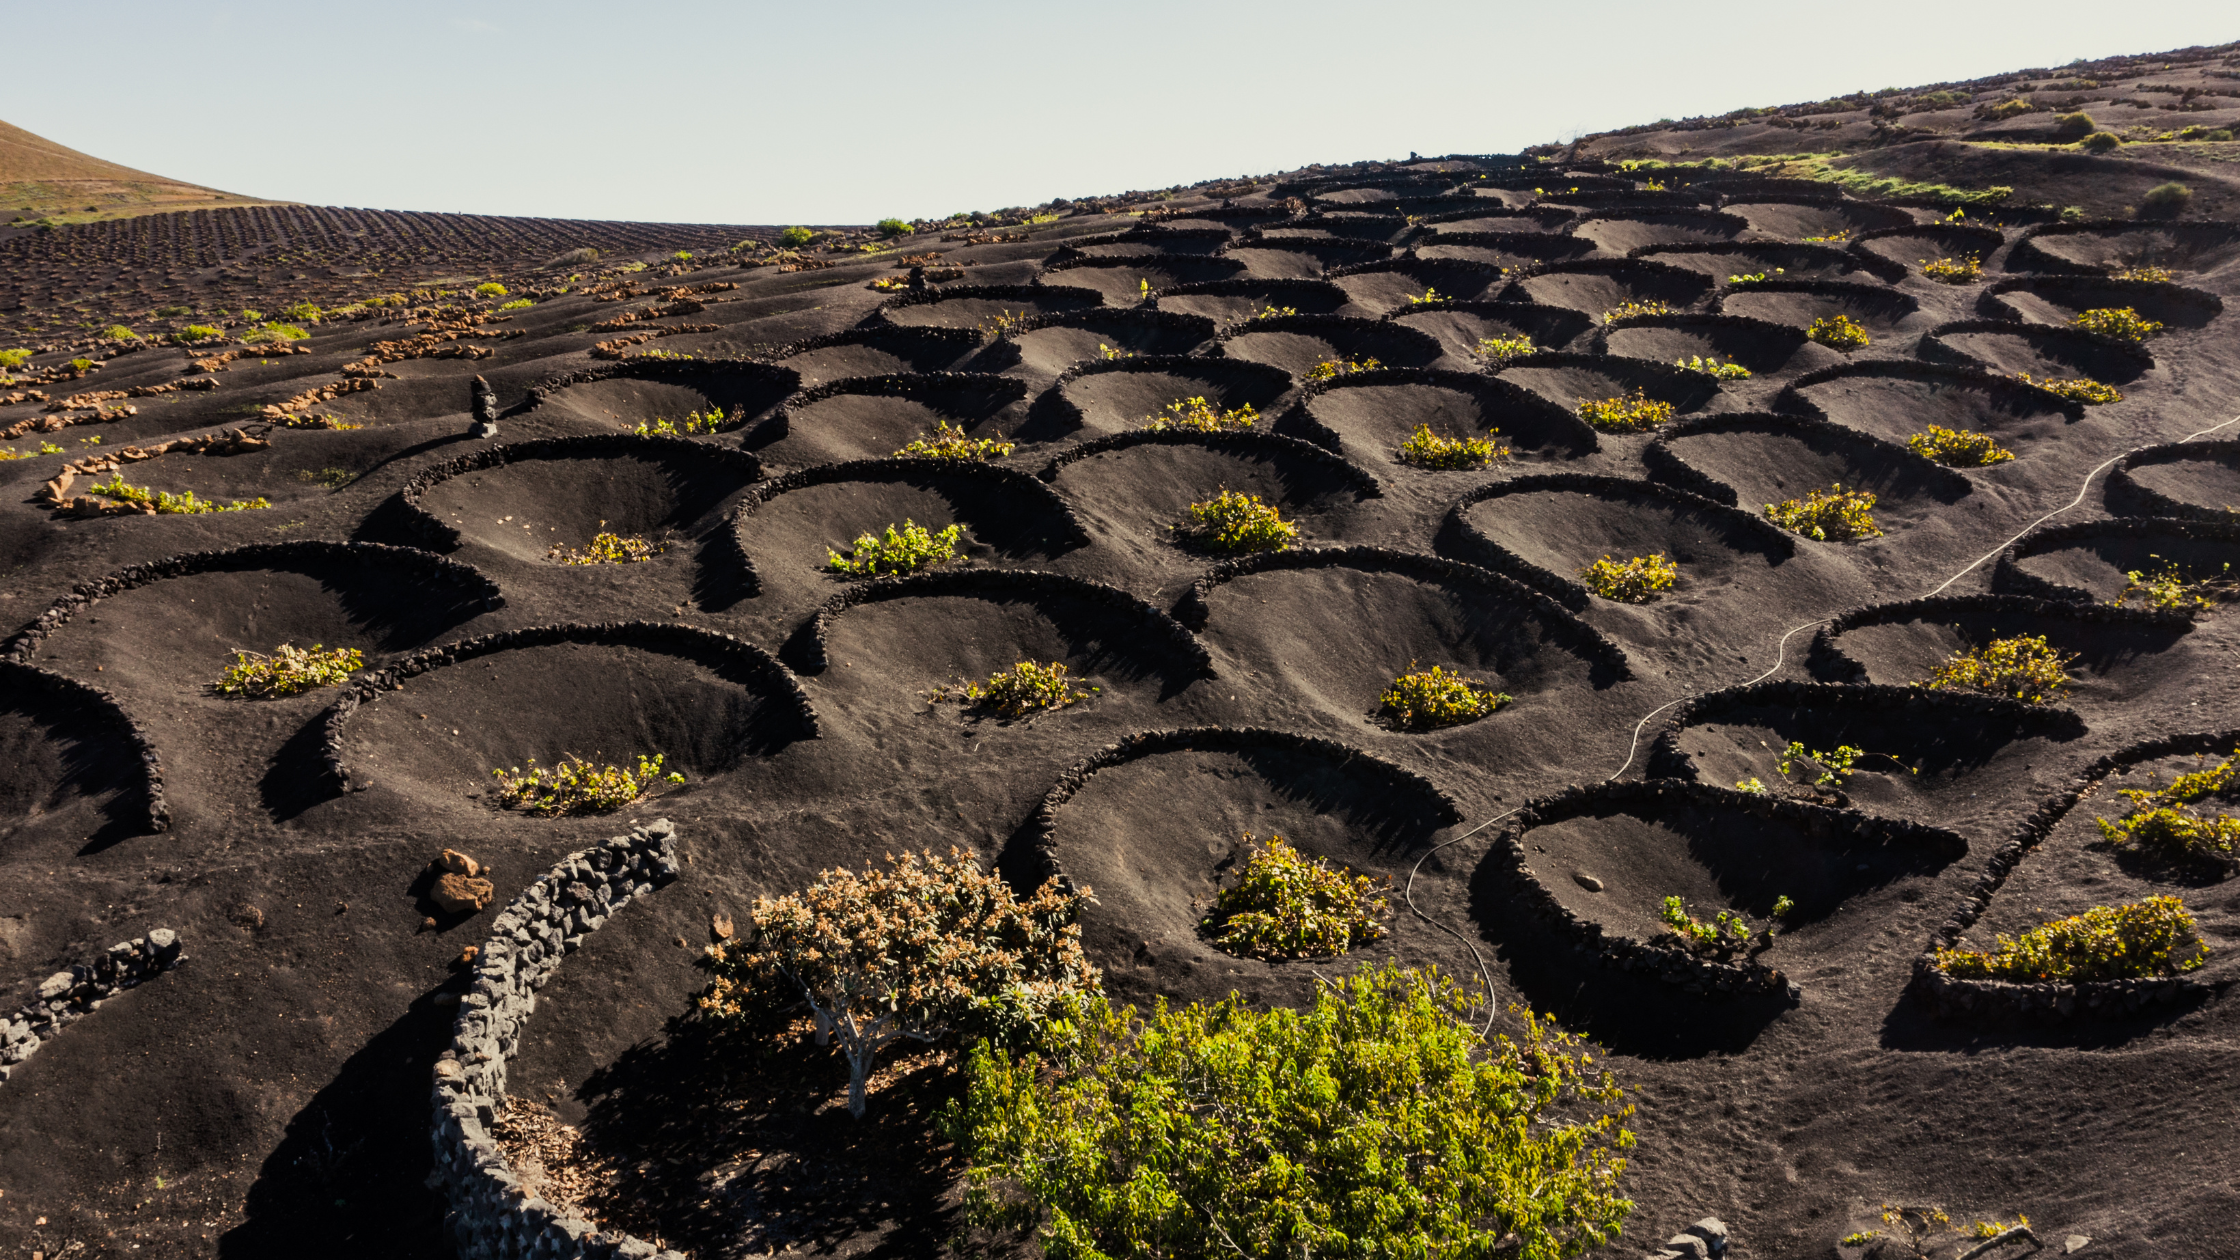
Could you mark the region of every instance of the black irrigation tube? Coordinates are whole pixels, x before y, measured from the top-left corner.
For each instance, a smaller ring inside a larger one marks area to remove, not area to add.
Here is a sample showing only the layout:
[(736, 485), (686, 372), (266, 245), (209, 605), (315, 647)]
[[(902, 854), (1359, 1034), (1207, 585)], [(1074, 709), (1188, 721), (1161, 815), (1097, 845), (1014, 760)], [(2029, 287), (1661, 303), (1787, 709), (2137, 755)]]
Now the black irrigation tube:
[(2240, 522), (2240, 510), (2231, 507), (2211, 508), (2182, 502), (2140, 483), (2131, 473), (2137, 468), (2195, 461), (2214, 461), (2240, 468), (2240, 439), (2211, 442), (2170, 444), (2145, 448), (2129, 454), (2111, 471), (2106, 493), (2109, 505), (2123, 516), (2153, 517), (2211, 522)]
[(1303, 548), (1225, 561), (1199, 578), (1175, 606), (1179, 623), (1202, 630), (1211, 614), (1208, 597), (1215, 586), (1256, 573), (1345, 567), (1375, 573), (1392, 573), (1427, 581), (1471, 585), (1501, 600), (1517, 603), (1547, 621), (1560, 644), (1609, 669), (1620, 679), (1633, 677), (1630, 661), (1621, 646), (1577, 617), (1544, 592), (1491, 570), (1438, 556), (1367, 545)]
[(320, 718), (322, 766), (328, 777), (345, 791), (363, 790), (365, 784), (353, 781), (341, 746), (346, 725), (359, 709), (383, 693), (401, 690), (408, 680), (431, 671), (497, 653), (530, 647), (577, 643), (658, 651), (671, 646), (736, 658), (748, 674), (793, 708), (805, 739), (821, 736), (819, 720), (801, 681), (768, 651), (734, 636), (679, 623), (624, 621), (595, 623), (565, 623), (491, 633), (409, 655), (377, 671), (353, 675), (334, 704)]
[(142, 816), (145, 834), (166, 833), (171, 823), (160, 756), (146, 728), (140, 725), (108, 691), (11, 657), (0, 657), (0, 689), (19, 697), (43, 696), (81, 712), (91, 712), (100, 723), (119, 729), (133, 753), (144, 809)]
[(1846, 682), (1863, 682), (1868, 675), (1864, 666), (1844, 653), (1837, 640), (1848, 631), (1867, 627), (1981, 615), (2063, 620), (2080, 625), (2096, 624), (2150, 630), (2190, 630), (2193, 620), (2181, 611), (2124, 607), (2095, 603), (2077, 603), (2026, 595), (1976, 594), (1895, 601), (1851, 610), (1821, 623), (1806, 654), (1807, 667), (1820, 676), (1840, 675)]
[(1342, 451), (1342, 436), (1313, 416), (1312, 407), (1317, 400), (1342, 391), (1393, 386), (1424, 385), (1475, 394), (1488, 406), (1538, 413), (1535, 419), (1553, 428), (1558, 443), (1568, 445), (1580, 456), (1600, 450), (1599, 434), (1575, 414), (1517, 384), (1488, 373), (1429, 368), (1402, 368), (1350, 374), (1308, 384), (1301, 391), (1296, 406), (1277, 421), (1276, 429), (1295, 431), (1301, 438), (1336, 453)]
[(2095, 602), (2089, 591), (2052, 582), (2021, 569), (2019, 561), (2067, 545), (2096, 538), (2141, 538), (2162, 535), (2190, 541), (2240, 543), (2240, 521), (2127, 517), (2040, 528), (2028, 532), (1999, 552), (1990, 584), (1997, 590), (2077, 603)]
[(1821, 418), (1779, 413), (1745, 412), (1700, 416), (1660, 426), (1642, 453), (1651, 478), (1729, 506), (1741, 506), (1738, 491), (1692, 465), (1670, 448), (1670, 440), (1699, 434), (1757, 429), (1769, 429), (1916, 465), (1923, 476), (1945, 490), (1965, 494), (1973, 491), (1973, 483), (1962, 473), (1916, 455), (1906, 447)]
[(760, 577), (746, 546), (743, 530), (746, 521), (762, 505), (783, 494), (807, 487), (851, 480), (878, 481), (905, 481), (915, 478), (981, 483), (1020, 493), (1062, 521), (1072, 540), (1085, 545), (1091, 537), (1073, 509), (1044, 483), (1025, 472), (980, 462), (914, 458), (888, 458), (841, 462), (799, 470), (755, 486), (737, 508), (728, 531), (732, 561), (740, 567), (743, 587), (749, 595), (760, 593)]
[(2240, 746), (2240, 729), (2174, 735), (2147, 740), (2101, 757), (2024, 820), (1986, 864), (1985, 871), (1917, 959), (1908, 991), (1935, 1017), (1993, 1022), (2016, 1019), (2057, 1022), (2083, 1017), (2122, 1015), (2145, 1007), (2208, 995), (2212, 987), (2183, 975), (2074, 983), (2024, 983), (1952, 977), (1934, 964), (1937, 949), (1957, 947), (1966, 933), (1980, 918), (2015, 867), (2042, 842), (2075, 806), (2097, 793), (2107, 777), (2130, 766), (2168, 756), (2229, 753)]
[(1304, 460), (1307, 464), (1340, 477), (1361, 497), (1381, 497), (1384, 492), (1378, 479), (1364, 468), (1319, 445), (1301, 439), (1260, 432), (1207, 432), (1177, 429), (1140, 429), (1102, 437), (1066, 449), (1035, 475), (1043, 483), (1053, 482), (1066, 466), (1095, 455), (1142, 446), (1197, 446), (1222, 454)]
[(1795, 536), (1760, 517), (1680, 489), (1650, 481), (1575, 473), (1555, 473), (1516, 478), (1479, 487), (1460, 498), (1449, 510), (1444, 523), (1484, 556), (1484, 567), (1547, 592), (1567, 608), (1584, 609), (1592, 599), (1585, 586), (1532, 564), (1494, 541), (1466, 519), (1468, 509), (1489, 500), (1514, 494), (1544, 491), (1574, 492), (1599, 497), (1621, 496), (1650, 499), (1681, 510), (1703, 512), (1725, 519), (1774, 546), (1784, 557), (1796, 555)]
[(1121, 589), (1090, 580), (1042, 571), (992, 568), (943, 571), (874, 579), (853, 584), (831, 598), (796, 634), (787, 652), (805, 674), (819, 674), (829, 667), (828, 630), (834, 619), (863, 604), (910, 598), (1026, 593), (1088, 602), (1143, 621), (1151, 639), (1188, 660), (1208, 678), (1214, 675), (1211, 654), (1179, 620)]
[(1653, 742), (1644, 768), (1648, 778), (1698, 781), (1693, 759), (1679, 745), (1680, 736), (1691, 726), (1715, 722), (1739, 709), (1785, 707), (1838, 711), (1914, 714), (1925, 725), (1953, 724), (1967, 730), (1993, 723), (2010, 724), (2036, 734), (2078, 736), (2085, 734), (2084, 722), (2070, 709), (2027, 704), (2013, 699), (1895, 685), (1777, 680), (1754, 683), (1693, 696), (1672, 708)]
[(1531, 872), (1524, 839), (1534, 828), (1575, 818), (1643, 810), (1661, 812), (1675, 805), (1736, 811), (1788, 824), (1813, 833), (1847, 833), (1955, 858), (1966, 854), (1966, 840), (1943, 829), (1692, 782), (1653, 779), (1640, 782), (1609, 782), (1568, 788), (1528, 802), (1509, 815), (1486, 855), (1505, 882), (1557, 930), (1612, 969), (1650, 975), (1689, 992), (1720, 997), (1758, 993), (1797, 1000), (1802, 992), (1783, 973), (1754, 959), (1722, 961), (1610, 934), (1601, 924), (1572, 912)]
[(1463, 815), (1454, 799), (1423, 776), (1384, 759), (1339, 742), (1271, 728), (1218, 726), (1141, 732), (1130, 735), (1079, 760), (1065, 770), (1041, 802), (1025, 830), (1039, 876), (1057, 879), (1070, 891), (1075, 887), (1057, 859), (1057, 817), (1060, 810), (1095, 773), (1151, 755), (1187, 751), (1224, 751), (1263, 748), (1322, 757), (1346, 767), (1350, 772), (1381, 781), (1396, 793), (1410, 793), (1436, 802), (1440, 818), (1449, 826), (1462, 821)]
[(841, 378), (792, 394), (768, 417), (742, 438), (748, 444), (758, 446), (790, 435), (794, 412), (813, 403), (840, 396), (875, 396), (927, 401), (978, 394), (984, 397), (1008, 395), (1011, 402), (1023, 400), (1030, 391), (1027, 382), (1001, 374), (944, 371), (925, 373), (898, 373)]
[(497, 585), (474, 567), (417, 549), (379, 544), (304, 540), (181, 554), (121, 569), (103, 577), (82, 582), (0, 647), (0, 660), (29, 664), (40, 643), (92, 603), (161, 580), (208, 572), (230, 572), (304, 564), (343, 562), (417, 571), (426, 581), (461, 588), (478, 598), (486, 609), (499, 607), (505, 602)]
[(1894, 379), (1978, 389), (2004, 400), (2028, 404), (2040, 410), (2060, 411), (2072, 422), (2084, 417), (2087, 405), (2015, 379), (1979, 368), (1897, 359), (1878, 359), (1858, 362), (1848, 362), (1805, 373), (1786, 385), (1771, 403), (1775, 410), (1826, 418), (1825, 410), (1801, 395), (1806, 388), (1838, 380)]
[(1991, 372), (1989, 365), (1944, 341), (1946, 337), (1971, 333), (1988, 333), (2081, 348), (2093, 355), (2110, 356), (2124, 361), (2136, 376), (2155, 367), (2155, 357), (2144, 347), (2064, 326), (2023, 323), (2012, 320), (1965, 319), (1936, 325), (1922, 334), (1916, 351), (1924, 359)]
[(465, 542), (461, 532), (421, 506), (421, 498), (439, 483), (467, 473), (528, 461), (629, 458), (683, 461), (692, 465), (714, 465), (735, 471), (746, 485), (762, 479), (761, 461), (744, 450), (676, 437), (612, 433), (539, 439), (487, 447), (420, 469), (396, 493), (411, 528), (431, 545), (450, 551)]

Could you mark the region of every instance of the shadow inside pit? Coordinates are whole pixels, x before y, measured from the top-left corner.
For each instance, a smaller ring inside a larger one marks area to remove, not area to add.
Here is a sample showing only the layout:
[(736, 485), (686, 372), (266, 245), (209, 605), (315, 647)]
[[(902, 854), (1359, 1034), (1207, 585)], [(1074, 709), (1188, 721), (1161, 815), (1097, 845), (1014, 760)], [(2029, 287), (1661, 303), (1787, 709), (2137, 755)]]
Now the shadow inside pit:
[[(102, 720), (102, 709), (78, 706), (69, 696), (46, 693), (35, 685), (0, 685), (0, 761), (12, 770), (0, 783), (0, 814), (21, 821), (61, 810), (71, 796), (90, 798), (101, 825), (84, 840), (78, 855), (87, 856), (149, 831), (149, 797), (137, 774), (138, 754), (122, 731)], [(0, 673), (0, 684), (15, 681)]]
[(258, 785), (262, 804), (276, 821), (290, 821), (322, 802), (341, 795), (323, 760), (325, 711), (320, 712), (286, 740), (278, 750)]
[(831, 1046), (816, 1046), (792, 1008), (756, 1012), (746, 1026), (720, 1026), (689, 1016), (672, 1020), (662, 1041), (641, 1043), (592, 1075), (576, 1093), (589, 1110), (580, 1131), (615, 1171), (585, 1199), (588, 1209), (640, 1237), (658, 1236), (663, 1245), (710, 1257), (795, 1249), (822, 1252), (869, 1243), (850, 1255), (893, 1257), (931, 1255), (956, 1225), (955, 1185), (962, 1165), (934, 1127), (933, 1118), (959, 1084), (937, 1053), (913, 1058), (900, 1046), (878, 1060), (878, 1074), (894, 1074), (870, 1095), (865, 1116), (854, 1120), (845, 1112), (846, 1062)]
[(435, 1058), (448, 1042), (454, 1008), (435, 1005), (432, 992), (416, 999), (405, 1014), (346, 1060), (337, 1074), (290, 1121), (281, 1142), (265, 1160), (245, 1199), (245, 1221), (219, 1238), (218, 1254), (228, 1260), (298, 1260), (302, 1257), (365, 1257), (369, 1260), (445, 1260), (454, 1253), (442, 1229), (447, 1207), (442, 1195), (425, 1183), (433, 1167), (430, 1138), (430, 1076)]
[(706, 612), (727, 612), (756, 594), (755, 584), (741, 561), (736, 543), (731, 536), (732, 524), (726, 520), (702, 535), (694, 545), (694, 574), (690, 593), (695, 606)]

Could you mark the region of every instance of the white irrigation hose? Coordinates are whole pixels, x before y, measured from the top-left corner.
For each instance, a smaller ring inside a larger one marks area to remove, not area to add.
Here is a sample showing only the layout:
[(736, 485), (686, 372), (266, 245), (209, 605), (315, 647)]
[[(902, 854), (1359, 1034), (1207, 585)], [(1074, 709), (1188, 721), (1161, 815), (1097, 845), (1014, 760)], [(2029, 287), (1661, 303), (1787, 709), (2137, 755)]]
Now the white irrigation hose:
[[(1478, 969), (1488, 998), (1488, 1015), (1480, 1036), (1489, 1034), (1495, 1017), (1490, 1002), (1492, 991), (1490, 971), (1476, 945), (1460, 931), (1425, 914), (1413, 903), (1413, 885), (1424, 861), (1445, 848), (1458, 844), (1517, 812), (1519, 806), (1487, 819), (1462, 834), (1425, 852), (1411, 868), (1403, 893), (1405, 904), (1415, 916), (1453, 936), (1468, 948)], [(2088, 471), (2073, 500), (2038, 517), (2008, 539), (1960, 569), (1919, 599), (1933, 598), (1957, 581), (2050, 519), (2083, 503), (2093, 479), (2122, 459), (2149, 447), (2140, 445), (2121, 452)], [(1603, 782), (1613, 782), (1626, 771), (1637, 754), (1640, 734), (1650, 720), (1667, 709), (1706, 693), (1690, 693), (1651, 710), (1635, 724), (1624, 763)], [(1827, 622), (1835, 613), (1789, 628), (1777, 639), (1775, 664), (1759, 675), (1737, 686), (1749, 686), (1773, 676), (1784, 667), (1786, 642), (1797, 634)], [(2240, 423), (2240, 414), (2228, 420), (2186, 436), (2166, 445), (2180, 445)]]

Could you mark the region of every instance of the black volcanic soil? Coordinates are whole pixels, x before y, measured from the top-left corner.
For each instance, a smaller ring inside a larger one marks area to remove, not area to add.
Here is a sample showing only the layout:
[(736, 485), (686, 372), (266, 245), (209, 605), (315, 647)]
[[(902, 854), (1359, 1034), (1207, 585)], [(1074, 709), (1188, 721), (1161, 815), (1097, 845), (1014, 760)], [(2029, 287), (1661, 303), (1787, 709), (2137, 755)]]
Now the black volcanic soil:
[[(1688, 465), (1756, 502), (1821, 478), (1869, 479), (1889, 500), (1885, 537), (1776, 555), (1733, 521), (1630, 495), (1551, 490), (1487, 498), (1465, 514), (1487, 538), (1562, 577), (1608, 550), (1680, 555), (1681, 585), (1642, 607), (1589, 601), (1580, 617), (1624, 651), (1631, 677), (1600, 675), (1521, 607), (1465, 586), (1344, 567), (1261, 573), (1212, 587), (1203, 631), (1215, 675), (1179, 669), (1133, 620), (1051, 600), (951, 595), (866, 603), (832, 619), (829, 668), (803, 679), (823, 735), (799, 739), (759, 682), (656, 643), (520, 647), (420, 675), (344, 724), (343, 753), (367, 789), (341, 794), (319, 772), (324, 694), (241, 702), (207, 693), (234, 648), (357, 646), (371, 664), (492, 632), (572, 622), (675, 621), (779, 650), (838, 592), (824, 549), (899, 520), (966, 526), (965, 566), (1055, 569), (1172, 609), (1212, 564), (1166, 535), (1181, 507), (1224, 486), (1259, 493), (1300, 520), (1305, 541), (1484, 559), (1444, 521), (1465, 493), (1524, 474), (1648, 478), (1642, 435), (1563, 440), (1543, 413), (1434, 383), (1329, 390), (1310, 409), (1384, 488), (1369, 498), (1312, 459), (1199, 446), (1137, 445), (1066, 464), (1049, 484), (1089, 537), (1020, 485), (874, 473), (786, 491), (742, 516), (743, 474), (623, 455), (499, 464), (439, 483), (424, 502), (464, 535), (451, 556), (498, 584), (495, 608), (339, 565), (170, 577), (85, 606), (28, 653), (32, 665), (107, 689), (161, 755), (172, 827), (148, 835), (129, 744), (93, 707), (0, 694), (0, 989), (26, 1000), (45, 975), (158, 925), (181, 931), (190, 961), (69, 1027), (0, 1085), (0, 1251), (51, 1255), (443, 1257), (443, 1200), (427, 1186), (430, 1062), (448, 1039), (461, 950), (486, 938), (493, 911), (427, 924), (427, 864), (447, 845), (488, 862), (502, 902), (571, 851), (657, 816), (679, 824), (684, 878), (617, 915), (540, 993), (511, 1085), (662, 1185), (641, 1209), (622, 1178), (592, 1210), (707, 1255), (778, 1237), (830, 1254), (927, 1255), (955, 1215), (954, 1165), (923, 1137), (939, 1064), (913, 1062), (853, 1128), (830, 1105), (845, 1068), (790, 1043), (751, 1082), (685, 1025), (711, 918), (906, 846), (1009, 854), (1065, 767), (1137, 730), (1252, 725), (1335, 740), (1421, 775), (1458, 802), (1460, 825), (1343, 763), (1265, 750), (1161, 753), (1101, 771), (1057, 813), (1059, 860), (1100, 890), (1087, 935), (1121, 995), (1298, 1001), (1307, 968), (1236, 963), (1196, 939), (1195, 912), (1240, 834), (1270, 832), (1401, 881), (1422, 855), (1414, 905), (1482, 951), (1494, 1003), (1527, 1003), (1592, 1036), (1637, 1097), (1624, 1257), (1708, 1213), (1730, 1222), (1736, 1260), (1826, 1255), (1883, 1202), (1938, 1202), (1967, 1217), (2028, 1212), (2043, 1238), (2091, 1237), (2085, 1256), (2229, 1257), (2236, 1010), (2226, 997), (2134, 1017), (2054, 1026), (1939, 1023), (1906, 994), (1916, 958), (2016, 825), (2098, 757), (2150, 737), (2240, 726), (2240, 608), (2214, 608), (2183, 633), (2049, 634), (2085, 655), (2070, 705), (2081, 730), (2011, 736), (1849, 721), (1842, 712), (1728, 714), (1681, 737), (1712, 782), (1769, 769), (1756, 741), (1853, 739), (1925, 764), (1920, 783), (1866, 770), (1852, 803), (1956, 831), (1966, 856), (1855, 855), (1828, 841), (1686, 813), (1565, 823), (1532, 860), (1564, 898), (1588, 906), (1573, 866), (1604, 881), (1596, 916), (1632, 935), (1664, 894), (1761, 913), (1772, 895), (1813, 896), (1811, 919), (1774, 947), (1805, 985), (1801, 1005), (1724, 1004), (1602, 968), (1481, 881), (1493, 819), (1561, 786), (1642, 775), (1663, 705), (1764, 677), (1801, 679), (1817, 622), (1851, 608), (1990, 589), (1993, 554), (2033, 524), (2106, 518), (2105, 462), (2234, 421), (2240, 389), (2228, 314), (2174, 320), (2114, 403), (2069, 415), (1919, 378), (1845, 377), (1801, 392), (1834, 423), (1895, 442), (1932, 421), (1991, 429), (2021, 453), (1951, 494), (1917, 471), (1753, 429), (1676, 440)], [(624, 346), (716, 357), (785, 348), (805, 386), (862, 375), (988, 371), (1024, 385), (1018, 410), (849, 393), (810, 407), (760, 452), (770, 477), (893, 448), (937, 417), (1017, 438), (1020, 473), (1192, 394), (1279, 420), (1300, 398), (1301, 345), (1248, 364), (1210, 356), (1215, 334), (1264, 305), (1397, 324), (1438, 338), (1432, 372), (1483, 373), (1469, 348), (1491, 334), (1664, 363), (1698, 345), (1746, 358), (1758, 376), (1692, 395), (1693, 416), (1770, 412), (1782, 387), (1837, 357), (1732, 323), (1585, 333), (1617, 301), (1647, 297), (1789, 327), (1848, 310), (1875, 336), (1854, 361), (1921, 361), (1930, 328), (1996, 317), (1982, 289), (1850, 271), (1840, 285), (1728, 292), (1723, 271), (1627, 263), (1620, 220), (1522, 214), (1536, 185), (1622, 190), (1646, 179), (1600, 161), (1798, 152), (1796, 128), (1754, 122), (1587, 138), (1523, 173), (1497, 161), (1416, 163), (1487, 213), (1435, 224), (1322, 219), (1322, 230), (1405, 245), (1439, 229), (1572, 235), (1596, 249), (1450, 308), (1403, 312), (1394, 269), (1331, 276), (1383, 249), (1246, 233), (1299, 215), (1389, 200), (1391, 168), (1331, 168), (1157, 200), (1068, 203), (979, 244), (980, 226), (922, 224), (929, 284), (1048, 287), (888, 308), (899, 253), (725, 254), (701, 238), (554, 269), (519, 261), (535, 304), (456, 338), (487, 357), (398, 359), (380, 387), (313, 406), (362, 429), (271, 431), (268, 451), (129, 464), (128, 482), (273, 506), (204, 516), (58, 517), (31, 497), (65, 457), (244, 424), (432, 318), (384, 307), (310, 326), (305, 354), (236, 359), (213, 391), (140, 396), (134, 417), (19, 436), (0, 480), (0, 617), (23, 627), (84, 580), (179, 553), (298, 539), (426, 545), (397, 498), (409, 477), (492, 443), (465, 436), (474, 374), (498, 390), (500, 443), (606, 433), (720, 402), (768, 415), (778, 398), (723, 398), (676, 375), (572, 385), (529, 407), (531, 386), (592, 367), (598, 341), (685, 324), (717, 328)], [(1847, 164), (1969, 187), (2015, 186), (1985, 280), (2162, 258), (2186, 289), (2240, 300), (2240, 263), (2216, 233), (2017, 237), (2066, 205), (2115, 216), (2164, 178), (2194, 183), (2193, 223), (2240, 207), (2207, 142), (2143, 141), (2112, 156), (1961, 145), (1931, 129), (1984, 128), (1964, 109), (1870, 114), (1796, 113)], [(2230, 884), (2125, 863), (2091, 846), (2091, 800), (2017, 869), (1975, 934), (2164, 890), (2197, 908), (2221, 979), (2240, 940)], [(690, 780), (612, 816), (542, 821), (492, 808), (483, 785), (500, 764), (663, 752)], [(2232, 125), (2235, 99), (2194, 53), (2083, 66), (2103, 126)], [(1367, 720), (1377, 689), (1410, 661), (1445, 664), (1515, 693), (1514, 708), (1437, 735), (1394, 733)], [(1008, 724), (923, 700), (930, 688), (1028, 657), (1062, 660), (1108, 690), (1064, 712)], [(1090, 268), (1043, 272), (1067, 241), (1127, 230), (1127, 208), (1233, 234), (1124, 256), (1184, 321), (1137, 318), (1126, 286), (1071, 292)], [(1757, 200), (1739, 187), (1712, 226), (1743, 244), (1942, 220), (1947, 206)], [(106, 292), (131, 243), (69, 229), (0, 241), (18, 302)], [(2021, 562), (2103, 602), (2151, 555), (2218, 565), (2231, 546), (2107, 535)], [(1872, 683), (1910, 683), (1976, 634), (2038, 628), (1896, 622), (1839, 637)], [(1419, 421), (1516, 439), (1520, 465), (1428, 474), (1388, 452)], [(649, 564), (570, 569), (543, 558), (605, 522), (679, 538)], [(2109, 363), (2035, 336), (1969, 331), (1948, 340), (1999, 372)], [(1479, 974), (1463, 943), (1396, 905), (1391, 938), (1364, 952)], [(160, 384), (188, 375), (183, 348), (142, 348), (47, 393)], [(90, 349), (29, 306), (0, 313), (41, 374)], [(2224, 505), (2228, 467), (2156, 464), (2140, 479), (2193, 504)], [(372, 280), (270, 277), (278, 299), (373, 297)], [(758, 1217), (694, 1215), (716, 1185), (757, 1187)], [(1060, 317), (1010, 344), (969, 333), (1007, 310)], [(2002, 300), (2035, 323), (2066, 317), (2050, 282)], [(2141, 83), (2208, 85), (2204, 109), (2161, 111)], [(593, 327), (708, 282), (692, 310)], [(1163, 358), (1148, 373), (1110, 369), (1099, 346)], [(1213, 257), (1244, 264), (1246, 280), (1197, 282)], [(0, 426), (58, 414), (27, 402), (0, 406)], [(2006, 78), (1974, 88), (1985, 103), (2026, 91)], [(211, 291), (238, 308), (254, 269)]]

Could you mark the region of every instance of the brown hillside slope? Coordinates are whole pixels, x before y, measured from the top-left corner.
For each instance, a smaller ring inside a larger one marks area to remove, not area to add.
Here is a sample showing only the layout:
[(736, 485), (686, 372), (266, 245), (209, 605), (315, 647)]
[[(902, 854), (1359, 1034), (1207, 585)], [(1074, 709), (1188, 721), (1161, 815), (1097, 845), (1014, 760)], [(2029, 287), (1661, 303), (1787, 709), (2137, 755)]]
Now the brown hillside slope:
[(17, 220), (47, 219), (80, 222), (165, 211), (223, 205), (275, 204), (130, 168), (85, 154), (0, 120), (0, 211)]

